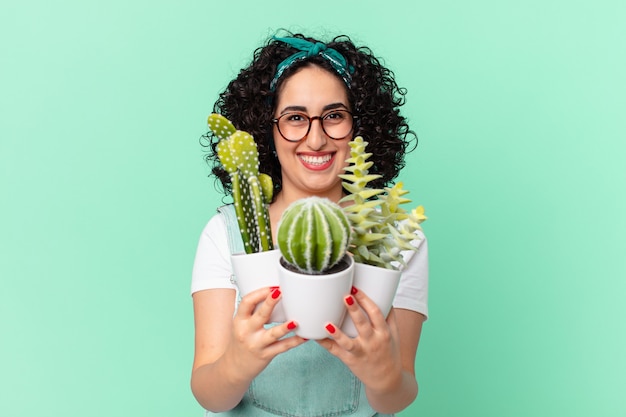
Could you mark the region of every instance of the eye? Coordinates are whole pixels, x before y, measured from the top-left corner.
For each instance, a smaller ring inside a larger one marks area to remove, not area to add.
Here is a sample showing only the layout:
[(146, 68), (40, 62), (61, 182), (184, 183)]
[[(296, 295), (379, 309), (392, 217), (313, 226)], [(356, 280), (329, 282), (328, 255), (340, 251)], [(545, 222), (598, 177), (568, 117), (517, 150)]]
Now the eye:
[(344, 121), (349, 118), (349, 114), (347, 111), (343, 110), (336, 110), (338, 111), (334, 111), (330, 112), (323, 116), (323, 119), (329, 123), (334, 123), (332, 124), (340, 123)]
[(286, 122), (291, 124), (295, 124), (308, 123), (308, 118), (306, 115), (299, 113), (287, 113), (281, 118)]

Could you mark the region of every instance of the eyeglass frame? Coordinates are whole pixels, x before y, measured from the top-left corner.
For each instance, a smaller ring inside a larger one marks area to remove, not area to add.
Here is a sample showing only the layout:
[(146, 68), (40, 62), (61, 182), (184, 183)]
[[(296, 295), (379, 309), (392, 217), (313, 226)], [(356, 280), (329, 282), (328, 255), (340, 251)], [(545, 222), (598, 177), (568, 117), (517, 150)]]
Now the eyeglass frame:
[[(351, 111), (344, 109), (335, 109), (327, 112), (327, 113), (317, 116), (309, 116), (305, 113), (296, 111), (288, 112), (284, 113), (278, 117), (271, 120), (272, 124), (275, 124), (279, 133), (283, 139), (289, 142), (294, 143), (300, 142), (306, 138), (310, 132), (313, 120), (319, 120), (323, 132), (332, 140), (342, 140), (350, 136), (350, 135), (355, 129), (355, 125), (358, 121), (359, 117), (354, 115)], [(329, 135), (325, 130), (323, 121), (326, 116), (339, 111), (347, 113), (352, 117), (352, 126), (349, 132), (344, 136), (340, 138), (335, 138)], [(306, 133), (299, 139), (295, 140), (286, 138), (281, 131), (279, 127), (279, 120), (284, 117), (291, 114), (295, 114), (303, 116), (308, 119), (308, 127)]]

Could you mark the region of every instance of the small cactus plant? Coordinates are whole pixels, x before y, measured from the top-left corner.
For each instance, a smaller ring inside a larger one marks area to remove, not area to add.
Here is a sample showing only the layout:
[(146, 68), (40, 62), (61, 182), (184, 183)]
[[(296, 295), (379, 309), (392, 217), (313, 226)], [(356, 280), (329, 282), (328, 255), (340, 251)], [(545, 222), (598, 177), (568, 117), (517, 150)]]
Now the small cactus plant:
[(273, 188), (271, 177), (265, 174), (259, 174), (258, 150), (254, 139), (249, 133), (237, 130), (229, 120), (218, 114), (211, 114), (208, 118), (208, 126), (219, 139), (217, 150), (219, 160), (231, 178), (233, 199), (238, 223), (246, 253), (253, 253), (272, 250), (273, 246), (270, 221), (268, 211), (268, 206), (272, 198)]
[(284, 212), (278, 227), (277, 240), (284, 260), (295, 267), (300, 272), (311, 275), (322, 274), (340, 262), (346, 254), (351, 236), (351, 232), (349, 220), (340, 206), (325, 198), (312, 196), (293, 202)]
[(399, 206), (411, 202), (403, 196), (409, 192), (403, 189), (403, 183), (399, 182), (391, 188), (375, 189), (368, 187), (369, 182), (381, 176), (368, 173), (372, 163), (367, 161), (371, 154), (366, 152), (367, 142), (359, 135), (350, 142), (350, 157), (347, 161), (349, 165), (345, 169), (348, 173), (339, 176), (344, 180), (343, 186), (350, 194), (346, 195), (340, 202), (353, 202), (343, 208), (352, 226), (353, 232), (349, 250), (354, 257), (355, 262), (377, 266), (389, 269), (395, 269), (404, 264), (401, 252), (405, 250), (416, 250), (412, 243), (420, 237), (414, 232), (421, 230), (420, 223), (426, 220), (423, 206), (418, 206), (409, 213)]

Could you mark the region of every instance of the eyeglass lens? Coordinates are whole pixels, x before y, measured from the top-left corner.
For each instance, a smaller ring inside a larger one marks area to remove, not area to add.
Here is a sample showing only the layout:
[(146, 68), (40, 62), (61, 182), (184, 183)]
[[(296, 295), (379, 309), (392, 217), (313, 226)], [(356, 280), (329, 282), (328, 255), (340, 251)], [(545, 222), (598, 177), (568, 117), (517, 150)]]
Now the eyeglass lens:
[(303, 113), (295, 112), (285, 113), (275, 120), (280, 134), (288, 141), (299, 141), (305, 138), (310, 130), (313, 120), (319, 119), (323, 130), (329, 138), (338, 140), (347, 137), (351, 132), (353, 128), (353, 116), (348, 110), (335, 110), (320, 116), (310, 117)]

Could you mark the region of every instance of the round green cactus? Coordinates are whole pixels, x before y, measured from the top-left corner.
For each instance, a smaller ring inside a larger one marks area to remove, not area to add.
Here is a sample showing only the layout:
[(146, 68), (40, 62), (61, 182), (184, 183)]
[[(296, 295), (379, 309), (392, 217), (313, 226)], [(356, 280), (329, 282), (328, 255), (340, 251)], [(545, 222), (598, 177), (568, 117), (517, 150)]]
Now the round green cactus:
[(285, 261), (292, 265), (301, 272), (308, 274), (321, 274), (333, 267), (345, 256), (351, 235), (350, 222), (340, 206), (327, 199), (313, 196), (298, 200), (291, 204), (284, 212), (278, 228), (277, 238), (279, 247)]

